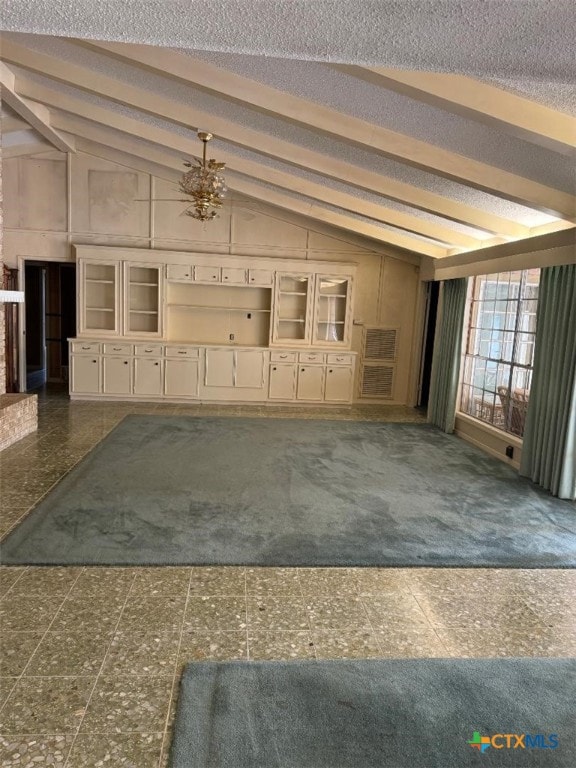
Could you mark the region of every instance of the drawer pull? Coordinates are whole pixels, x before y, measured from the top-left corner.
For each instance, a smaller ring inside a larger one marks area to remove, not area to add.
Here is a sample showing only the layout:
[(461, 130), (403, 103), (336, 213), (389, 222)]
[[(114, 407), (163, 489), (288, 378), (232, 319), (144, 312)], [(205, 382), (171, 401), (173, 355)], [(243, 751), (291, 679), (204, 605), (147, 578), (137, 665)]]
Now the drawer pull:
[(305, 369), (303, 368), (302, 367), (301, 372), (305, 372)]
[(187, 351), (183, 350), (179, 350), (178, 353), (180, 355), (186, 355), (187, 353)]
[(120, 347), (115, 347), (114, 346), (113, 351), (122, 351), (122, 348)]
[(331, 369), (330, 368), (329, 373), (333, 373), (333, 370)]
[(82, 349), (85, 350), (89, 350), (92, 348), (89, 346), (82, 346)]
[(124, 365), (128, 365), (128, 361), (124, 361)]
[(92, 363), (97, 363), (97, 360), (92, 360)]
[(273, 367), (273, 370), (275, 371), (278, 369), (275, 367)]
[(150, 348), (144, 350), (146, 351), (144, 352), (148, 353), (152, 353), (154, 350)]
[(280, 355), (280, 359), (285, 359), (289, 356), (287, 355)]
[(156, 362), (154, 363), (156, 367), (157, 366), (159, 365), (159, 362)]

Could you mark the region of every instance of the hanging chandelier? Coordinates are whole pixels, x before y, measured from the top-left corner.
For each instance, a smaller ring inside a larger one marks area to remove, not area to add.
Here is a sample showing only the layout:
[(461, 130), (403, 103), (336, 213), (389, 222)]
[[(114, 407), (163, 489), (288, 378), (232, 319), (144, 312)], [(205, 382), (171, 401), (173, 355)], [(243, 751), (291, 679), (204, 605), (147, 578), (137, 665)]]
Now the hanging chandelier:
[[(211, 133), (199, 131), (197, 135), (203, 143), (203, 152), (202, 161), (196, 160), (197, 166), (188, 161), (183, 164), (190, 169), (184, 173), (178, 186), (182, 192), (192, 198), (193, 203), (184, 213), (200, 221), (208, 221), (214, 219), (217, 215), (217, 210), (212, 210), (220, 208), (227, 191), (224, 177), (221, 172), (225, 167), (225, 163), (220, 163), (212, 159), (206, 160), (207, 143), (214, 137)], [(181, 202), (189, 202), (188, 199)]]

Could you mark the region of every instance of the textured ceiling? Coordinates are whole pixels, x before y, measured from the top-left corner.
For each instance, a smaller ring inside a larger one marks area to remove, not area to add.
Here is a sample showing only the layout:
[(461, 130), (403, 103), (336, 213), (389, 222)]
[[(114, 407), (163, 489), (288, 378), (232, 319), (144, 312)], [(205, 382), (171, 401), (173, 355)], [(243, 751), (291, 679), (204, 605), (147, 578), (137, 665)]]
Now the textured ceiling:
[[(120, 154), (166, 168), (166, 178), (172, 178), (182, 156), (200, 152), (195, 129), (211, 130), (215, 135), (211, 155), (226, 160), (230, 187), (244, 197), (256, 197), (297, 213), (314, 202), (312, 216), (374, 239), (436, 257), (572, 226), (576, 221), (575, 120), (575, 63), (576, 15), (573, 2), (538, 0), (352, 3), (347, 0), (230, 0), (210, 5), (192, 1), (114, 0), (4, 0), (1, 16), (3, 76), (13, 107), (43, 106), (44, 135), (24, 131), (14, 118), (4, 121), (4, 145), (18, 155), (18, 141), (74, 139), (73, 148)], [(154, 45), (149, 49), (133, 45), (107, 46), (105, 41)]]

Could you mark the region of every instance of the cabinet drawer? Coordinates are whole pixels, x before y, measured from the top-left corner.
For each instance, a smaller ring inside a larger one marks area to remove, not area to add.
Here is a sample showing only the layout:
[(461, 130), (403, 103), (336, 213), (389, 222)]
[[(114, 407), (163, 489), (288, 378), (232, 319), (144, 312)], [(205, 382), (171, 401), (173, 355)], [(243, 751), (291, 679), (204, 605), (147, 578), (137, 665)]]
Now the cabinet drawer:
[(201, 266), (196, 266), (195, 268), (194, 277), (195, 281), (202, 282), (220, 282), (221, 276), (221, 267)]
[(330, 365), (352, 365), (354, 360), (354, 356), (350, 354), (342, 354), (332, 353), (327, 355), (326, 362)]
[(76, 354), (80, 353), (91, 354), (100, 354), (100, 346), (101, 346), (99, 342), (72, 342), (72, 352)]
[(161, 356), (163, 348), (162, 345), (150, 344), (136, 344), (135, 347), (135, 354), (143, 356)]
[(323, 353), (303, 352), (299, 352), (299, 362), (312, 363), (324, 363), (325, 356)]
[(123, 343), (104, 343), (103, 348), (104, 354), (113, 354), (132, 355), (132, 345)]
[(165, 351), (166, 357), (175, 358), (180, 358), (199, 359), (199, 349), (190, 347), (166, 346)]
[(298, 353), (290, 351), (272, 351), (270, 354), (270, 358), (271, 362), (297, 362), (298, 358)]

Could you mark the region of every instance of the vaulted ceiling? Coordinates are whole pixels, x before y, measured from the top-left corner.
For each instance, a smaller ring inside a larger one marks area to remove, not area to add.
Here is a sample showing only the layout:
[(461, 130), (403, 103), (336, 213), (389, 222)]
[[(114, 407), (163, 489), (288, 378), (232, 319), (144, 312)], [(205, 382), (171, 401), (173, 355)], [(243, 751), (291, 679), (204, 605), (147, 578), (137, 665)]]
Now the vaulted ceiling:
[(572, 227), (576, 225), (576, 69), (574, 51), (576, 16), (572, 3), (528, 0), (521, 2), (366, 2), (360, 5), (343, 0), (232, 0), (222, 3), (92, 0), (19, 0), (5, 5), (2, 23), (3, 146), (4, 156), (32, 153), (48, 147), (125, 158), (175, 180), (182, 170), (182, 158), (201, 154), (197, 129), (214, 133), (209, 155), (225, 163), (228, 187), (243, 198), (253, 198), (369, 238), (436, 258)]

